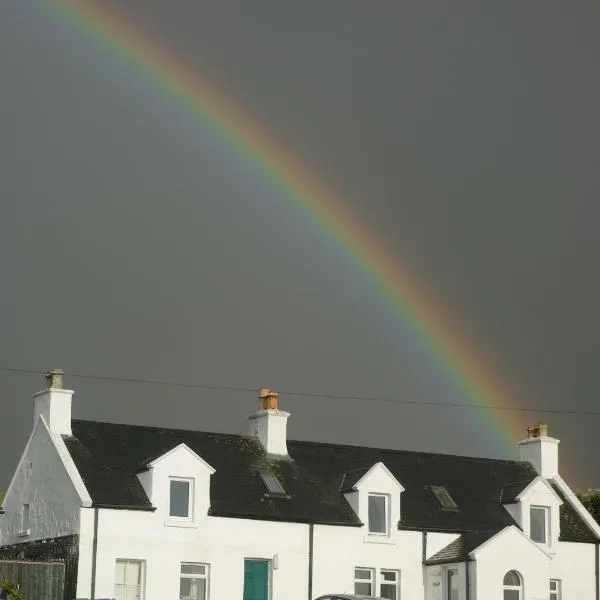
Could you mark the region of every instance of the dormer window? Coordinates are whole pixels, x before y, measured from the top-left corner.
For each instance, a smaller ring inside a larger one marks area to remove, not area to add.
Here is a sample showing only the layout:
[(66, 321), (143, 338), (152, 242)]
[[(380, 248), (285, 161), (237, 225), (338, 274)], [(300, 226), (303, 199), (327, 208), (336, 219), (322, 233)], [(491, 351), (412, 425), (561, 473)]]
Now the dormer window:
[(181, 478), (170, 478), (170, 493), (169, 516), (174, 519), (191, 520), (192, 514), (193, 480)]
[(550, 512), (549, 507), (541, 506), (530, 506), (530, 536), (531, 540), (538, 543), (547, 544), (549, 539), (548, 530), (549, 532), (549, 514)]
[(369, 533), (387, 535), (389, 532), (389, 496), (382, 494), (368, 494), (368, 529)]
[(282, 496), (286, 495), (285, 490), (282, 485), (274, 474), (268, 473), (259, 473), (262, 482), (267, 490), (269, 494)]
[(459, 510), (457, 505), (450, 494), (447, 489), (443, 486), (433, 485), (429, 487), (432, 493), (436, 499), (441, 508), (445, 510)]

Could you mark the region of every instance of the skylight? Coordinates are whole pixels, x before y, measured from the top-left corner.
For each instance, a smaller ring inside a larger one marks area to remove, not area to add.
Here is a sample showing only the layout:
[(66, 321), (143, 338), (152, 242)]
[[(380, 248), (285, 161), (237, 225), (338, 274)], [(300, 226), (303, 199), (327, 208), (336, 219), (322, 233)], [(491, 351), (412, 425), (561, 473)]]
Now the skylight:
[(270, 494), (275, 494), (284, 495), (285, 491), (283, 487), (276, 477), (276, 476), (270, 473), (260, 473), (261, 480)]
[(429, 487), (431, 491), (438, 502), (443, 509), (458, 509), (458, 507), (446, 488), (443, 486), (437, 486), (433, 485)]

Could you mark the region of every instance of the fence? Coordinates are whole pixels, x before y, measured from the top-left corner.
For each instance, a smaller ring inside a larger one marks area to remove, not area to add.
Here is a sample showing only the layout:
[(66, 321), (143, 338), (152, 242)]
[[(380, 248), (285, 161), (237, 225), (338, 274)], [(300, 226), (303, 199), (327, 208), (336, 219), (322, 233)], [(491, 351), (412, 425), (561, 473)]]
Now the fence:
[[(0, 547), (0, 564), (5, 563), (24, 566), (2, 567), (6, 569), (17, 569), (12, 577), (7, 571), (7, 575), (21, 585), (26, 600), (74, 600), (76, 596), (78, 553), (79, 540), (77, 534), (59, 537), (33, 541)], [(60, 587), (62, 594), (57, 596), (49, 595), (38, 595), (45, 590), (57, 585), (57, 574), (60, 570), (62, 583)], [(30, 586), (29, 596), (25, 592), (26, 586)]]
[(10, 561), (0, 561), (0, 581), (5, 577), (18, 584), (25, 600), (63, 600), (64, 594), (65, 566), (64, 562)]

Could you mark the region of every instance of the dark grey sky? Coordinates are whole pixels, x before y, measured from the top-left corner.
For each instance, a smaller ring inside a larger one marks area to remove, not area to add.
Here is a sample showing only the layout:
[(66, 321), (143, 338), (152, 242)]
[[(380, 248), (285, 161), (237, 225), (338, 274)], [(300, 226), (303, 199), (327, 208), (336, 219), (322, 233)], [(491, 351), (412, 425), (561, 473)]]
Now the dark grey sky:
[[(471, 341), (516, 391), (521, 406), (596, 411), (600, 282), (597, 269), (600, 107), (598, 7), (597, 2), (454, 3), (225, 1), (203, 2), (120, 1), (143, 27), (227, 88), (237, 103), (259, 118), (324, 177), (343, 190), (345, 201), (422, 280)], [(466, 401), (443, 377), (348, 260), (295, 215), (277, 189), (249, 173), (242, 162), (126, 64), (32, 0), (6, 0), (0, 4), (0, 147), (1, 367), (32, 369), (60, 367), (68, 372), (319, 393), (444, 402)], [(289, 429), (291, 437), (490, 456), (517, 456), (495, 442), (479, 413), (471, 409), (304, 398), (282, 394), (281, 405), (292, 413)], [(255, 404), (255, 394), (73, 379), (75, 417), (240, 433)], [(560, 440), (564, 474), (574, 486), (599, 486), (597, 417), (540, 413), (515, 414), (522, 427), (542, 418)], [(7, 484), (30, 431), (33, 414), (32, 394), (42, 388), (42, 376), (0, 372), (1, 421), (0, 488)]]

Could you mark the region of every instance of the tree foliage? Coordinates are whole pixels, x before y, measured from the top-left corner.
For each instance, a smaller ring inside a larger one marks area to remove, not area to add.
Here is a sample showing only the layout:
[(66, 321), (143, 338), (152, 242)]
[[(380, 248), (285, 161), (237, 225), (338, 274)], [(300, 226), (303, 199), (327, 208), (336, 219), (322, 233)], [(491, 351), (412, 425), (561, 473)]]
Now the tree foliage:
[(600, 524), (600, 489), (589, 489), (585, 491), (579, 490), (576, 492), (576, 496), (596, 521)]
[(4, 577), (0, 582), (0, 598), (8, 600), (24, 600), (22, 592), (17, 584), (8, 578)]

